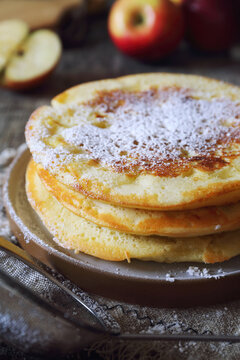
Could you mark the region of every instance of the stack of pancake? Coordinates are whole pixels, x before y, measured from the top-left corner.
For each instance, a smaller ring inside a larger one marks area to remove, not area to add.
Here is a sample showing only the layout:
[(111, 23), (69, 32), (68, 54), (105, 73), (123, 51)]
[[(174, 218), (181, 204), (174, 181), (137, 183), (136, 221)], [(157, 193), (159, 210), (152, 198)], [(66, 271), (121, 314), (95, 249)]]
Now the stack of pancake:
[(163, 262), (176, 262), (191, 261), (211, 263), (224, 261), (240, 253), (240, 104), (240, 88), (214, 80), (195, 76), (168, 74), (142, 74), (110, 80), (97, 81), (73, 87), (54, 98), (51, 105), (38, 108), (31, 116), (26, 127), (26, 140), (32, 155), (26, 174), (26, 185), (27, 195), (30, 203), (52, 235), (54, 240), (63, 247), (88, 254), (105, 260), (120, 261), (133, 258)]

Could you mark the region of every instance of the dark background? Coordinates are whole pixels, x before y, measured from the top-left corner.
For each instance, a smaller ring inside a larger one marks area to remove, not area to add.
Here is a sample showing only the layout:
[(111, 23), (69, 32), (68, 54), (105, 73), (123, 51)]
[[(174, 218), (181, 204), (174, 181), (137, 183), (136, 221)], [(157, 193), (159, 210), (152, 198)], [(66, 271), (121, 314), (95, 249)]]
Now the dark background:
[[(39, 88), (25, 92), (12, 92), (3, 88), (0, 89), (0, 150), (10, 147), (16, 147), (24, 141), (24, 127), (32, 111), (42, 104), (49, 104), (52, 97), (64, 90), (79, 83), (94, 80), (136, 73), (153, 72), (168, 72), (198, 74), (224, 80), (240, 86), (240, 47), (236, 46), (229, 53), (225, 53), (212, 55), (200, 53), (193, 50), (183, 42), (178, 50), (169, 57), (162, 61), (156, 64), (141, 63), (118, 52), (107, 35), (106, 14), (92, 16), (87, 19), (87, 29), (83, 41), (80, 46), (73, 48), (65, 48), (59, 66), (49, 79)], [(26, 357), (21, 353), (2, 343), (0, 349), (0, 359), (34, 359), (31, 357)], [(82, 352), (78, 355), (68, 359), (83, 359), (88, 358), (87, 352)], [(91, 355), (91, 359), (98, 359), (98, 355)]]

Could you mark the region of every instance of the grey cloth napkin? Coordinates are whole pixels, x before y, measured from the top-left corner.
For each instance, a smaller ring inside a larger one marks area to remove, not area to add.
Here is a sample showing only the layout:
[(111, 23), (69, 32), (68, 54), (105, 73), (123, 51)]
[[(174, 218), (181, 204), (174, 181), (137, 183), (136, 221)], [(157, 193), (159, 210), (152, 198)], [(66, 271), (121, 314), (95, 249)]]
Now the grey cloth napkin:
[[(126, 304), (96, 296), (90, 296), (58, 274), (54, 275), (83, 299), (96, 311), (108, 327), (120, 326), (123, 332), (171, 333), (176, 334), (188, 333), (195, 334), (240, 334), (240, 301), (208, 307), (201, 307), (185, 309), (161, 309)], [(86, 350), (92, 360), (97, 356), (101, 359), (165, 359), (169, 360), (182, 359), (204, 360), (209, 359), (215, 360), (228, 359), (240, 359), (240, 345), (236, 344), (222, 343), (171, 342), (122, 342), (112, 339), (100, 338), (89, 345)], [(42, 352), (54, 345), (54, 336), (64, 341), (74, 329), (68, 328), (65, 334), (63, 328), (59, 322), (55, 322), (49, 318), (45, 325), (51, 334), (52, 338), (44, 339), (44, 328), (30, 327), (33, 311), (31, 303), (25, 303), (25, 312), (16, 316), (16, 307), (12, 306), (19, 294), (9, 294), (8, 284), (0, 282), (1, 289), (0, 302), (0, 339), (6, 339), (6, 335), (14, 337), (17, 346), (28, 351), (28, 344), (34, 344), (41, 347)], [(28, 278), (35, 290), (51, 303), (61, 302), (62, 297), (58, 290), (35, 274), (30, 274), (28, 269), (23, 267), (20, 272), (22, 276)], [(5, 172), (9, 163), (16, 152), (14, 149), (6, 149), (0, 156), (0, 185), (3, 184)], [(0, 200), (0, 234), (15, 242), (17, 240), (12, 236), (1, 199)], [(0, 251), (0, 259), (2, 265), (8, 263), (13, 269), (17, 264)], [(73, 304), (68, 303), (68, 307), (73, 311), (73, 315), (79, 316)], [(81, 352), (71, 358), (83, 359)], [(39, 313), (35, 316), (45, 316)], [(17, 272), (19, 277), (19, 266)], [(17, 301), (22, 302), (22, 298)], [(38, 284), (37, 288), (34, 284)], [(5, 305), (9, 302), (9, 306)]]

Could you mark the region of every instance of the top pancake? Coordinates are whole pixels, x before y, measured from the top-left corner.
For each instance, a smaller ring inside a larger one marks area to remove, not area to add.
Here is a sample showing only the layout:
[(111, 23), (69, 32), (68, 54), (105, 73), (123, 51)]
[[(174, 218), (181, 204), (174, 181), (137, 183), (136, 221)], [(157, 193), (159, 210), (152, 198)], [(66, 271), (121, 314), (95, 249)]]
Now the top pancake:
[(113, 80), (104, 80), (80, 85), (66, 91), (52, 100), (52, 107), (41, 107), (33, 113), (26, 127), (26, 139), (35, 161), (40, 164), (61, 182), (90, 197), (121, 206), (163, 210), (199, 208), (204, 206), (224, 204), (240, 200), (240, 152), (239, 140), (240, 88), (214, 80), (195, 76), (168, 74), (143, 74), (124, 77)]

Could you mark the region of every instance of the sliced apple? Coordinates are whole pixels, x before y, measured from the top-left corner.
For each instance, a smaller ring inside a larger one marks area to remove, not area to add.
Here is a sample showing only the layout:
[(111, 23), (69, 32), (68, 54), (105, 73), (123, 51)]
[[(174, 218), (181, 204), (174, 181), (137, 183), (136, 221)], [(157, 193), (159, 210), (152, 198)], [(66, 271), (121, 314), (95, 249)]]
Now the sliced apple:
[(10, 59), (4, 73), (3, 81), (3, 85), (9, 88), (16, 90), (26, 89), (37, 85), (43, 81), (54, 69), (60, 59), (62, 47), (59, 37), (53, 32), (49, 30), (38, 30), (29, 35), (29, 36), (19, 49)]
[(2, 71), (15, 51), (21, 44), (23, 41), (27, 36), (29, 31), (28, 26), (26, 23), (20, 20), (8, 20), (0, 22), (0, 72)]

